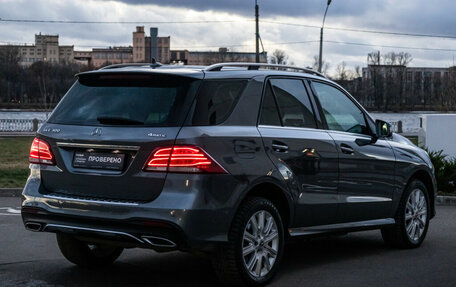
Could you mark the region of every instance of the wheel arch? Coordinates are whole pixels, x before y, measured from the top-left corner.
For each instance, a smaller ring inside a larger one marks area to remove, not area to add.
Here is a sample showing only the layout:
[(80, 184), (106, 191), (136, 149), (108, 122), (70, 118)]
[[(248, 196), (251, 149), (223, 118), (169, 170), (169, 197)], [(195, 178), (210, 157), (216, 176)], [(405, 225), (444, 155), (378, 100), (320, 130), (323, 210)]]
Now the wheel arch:
[(435, 199), (436, 193), (435, 186), (433, 178), (428, 171), (424, 170), (425, 169), (421, 169), (416, 171), (410, 176), (406, 186), (406, 189), (413, 180), (417, 180), (421, 181), (425, 185), (428, 190), (429, 194), (431, 213), (431, 218), (435, 216)]
[(290, 225), (292, 221), (294, 215), (294, 211), (291, 197), (284, 187), (283, 187), (278, 183), (271, 179), (265, 179), (250, 186), (244, 194), (242, 198), (238, 203), (235, 210), (235, 214), (238, 212), (239, 208), (244, 201), (249, 197), (262, 197), (267, 199), (271, 201), (277, 208), (281, 216), (285, 231), (287, 232)]

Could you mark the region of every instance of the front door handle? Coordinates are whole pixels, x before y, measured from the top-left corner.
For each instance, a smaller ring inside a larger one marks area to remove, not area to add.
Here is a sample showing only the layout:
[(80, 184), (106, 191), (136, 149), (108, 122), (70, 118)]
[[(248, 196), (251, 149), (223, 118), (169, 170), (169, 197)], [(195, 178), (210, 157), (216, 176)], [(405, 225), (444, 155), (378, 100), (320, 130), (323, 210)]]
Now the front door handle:
[(288, 151), (289, 147), (287, 145), (283, 144), (282, 144), (273, 143), (272, 145), (272, 149), (276, 152), (280, 152), (284, 153)]
[(354, 149), (348, 145), (347, 144), (343, 144), (343, 142), (340, 146), (340, 148), (342, 152), (343, 153), (348, 154), (352, 154), (354, 153)]

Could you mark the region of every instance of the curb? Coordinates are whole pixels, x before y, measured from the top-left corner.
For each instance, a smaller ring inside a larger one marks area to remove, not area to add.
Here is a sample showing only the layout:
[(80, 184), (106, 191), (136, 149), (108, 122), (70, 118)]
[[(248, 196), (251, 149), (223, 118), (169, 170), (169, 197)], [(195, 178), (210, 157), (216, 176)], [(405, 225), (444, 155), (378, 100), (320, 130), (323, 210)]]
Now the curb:
[(22, 193), (23, 189), (24, 188), (0, 188), (0, 197), (20, 197)]
[(436, 201), (435, 200), (436, 205), (456, 206), (456, 196), (437, 196)]
[(36, 135), (36, 132), (0, 132), (0, 137), (32, 137)]

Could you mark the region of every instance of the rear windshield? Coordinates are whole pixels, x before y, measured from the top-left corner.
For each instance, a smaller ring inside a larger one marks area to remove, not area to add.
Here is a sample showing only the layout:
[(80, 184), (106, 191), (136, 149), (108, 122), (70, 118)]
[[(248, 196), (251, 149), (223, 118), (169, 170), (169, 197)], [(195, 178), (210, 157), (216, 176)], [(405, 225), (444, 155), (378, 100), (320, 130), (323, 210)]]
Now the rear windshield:
[(198, 80), (181, 77), (138, 75), (120, 75), (99, 75), (87, 77), (81, 77), (68, 92), (54, 111), (47, 122), (53, 123), (79, 125), (124, 125), (147, 126), (165, 126), (169, 127), (181, 125), (199, 84)]

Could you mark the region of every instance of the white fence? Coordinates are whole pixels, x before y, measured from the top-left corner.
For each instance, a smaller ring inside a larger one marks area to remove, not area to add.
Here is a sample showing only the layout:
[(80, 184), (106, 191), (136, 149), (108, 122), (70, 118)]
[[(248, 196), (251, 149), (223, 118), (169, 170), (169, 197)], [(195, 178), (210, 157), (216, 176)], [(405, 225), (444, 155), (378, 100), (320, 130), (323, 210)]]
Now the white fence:
[(33, 119), (0, 119), (0, 133), (3, 132), (36, 132), (41, 126), (44, 122), (43, 120)]

